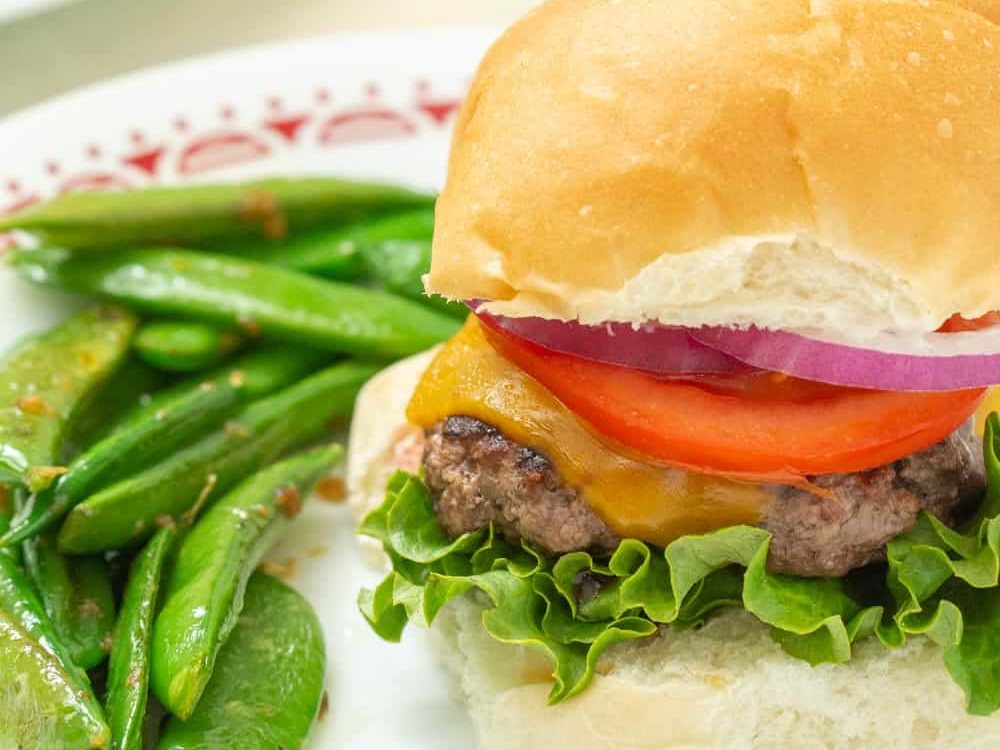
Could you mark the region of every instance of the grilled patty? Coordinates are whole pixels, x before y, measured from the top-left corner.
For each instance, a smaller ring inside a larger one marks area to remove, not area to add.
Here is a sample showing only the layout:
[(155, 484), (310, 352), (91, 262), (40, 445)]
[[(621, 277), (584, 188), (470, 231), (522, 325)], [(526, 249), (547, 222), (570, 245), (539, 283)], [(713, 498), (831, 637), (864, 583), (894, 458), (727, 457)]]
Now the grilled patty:
[[(981, 498), (985, 483), (981, 446), (969, 424), (933, 447), (881, 467), (858, 473), (825, 475), (813, 478), (813, 483), (829, 491), (832, 497), (820, 497), (802, 489), (779, 485), (766, 486), (773, 499), (760, 526), (772, 533), (769, 564), (771, 571), (806, 576), (840, 577), (852, 569), (883, 558), (886, 542), (913, 526), (921, 510), (927, 510), (949, 525), (956, 526), (969, 516)], [(563, 482), (547, 457), (530, 447), (508, 439), (496, 428), (472, 417), (452, 416), (428, 430), (424, 454), (426, 477), (438, 517), (445, 531), (453, 537), (491, 524), (510, 541), (526, 540), (550, 555), (582, 550), (598, 553), (614, 550), (620, 539), (591, 509), (576, 489)]]

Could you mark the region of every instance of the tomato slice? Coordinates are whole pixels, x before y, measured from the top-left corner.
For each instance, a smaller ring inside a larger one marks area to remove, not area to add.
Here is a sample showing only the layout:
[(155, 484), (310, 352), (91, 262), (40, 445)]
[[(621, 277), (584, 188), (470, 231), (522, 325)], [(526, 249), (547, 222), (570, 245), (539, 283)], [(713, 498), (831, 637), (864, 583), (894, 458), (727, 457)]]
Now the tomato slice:
[(947, 437), (974, 414), (987, 389), (927, 393), (895, 392), (848, 388), (765, 373), (686, 380), (663, 380), (633, 369), (595, 362), (548, 350), (483, 322), (489, 340), (499, 352), (539, 382), (603, 437), (652, 459), (688, 470), (761, 480), (784, 481), (822, 474), (854, 472), (873, 468), (927, 448)]
[(957, 313), (948, 319), (938, 330), (940, 332), (950, 333), (976, 331), (991, 327), (1000, 324), (1000, 311), (994, 311), (974, 319), (968, 319)]

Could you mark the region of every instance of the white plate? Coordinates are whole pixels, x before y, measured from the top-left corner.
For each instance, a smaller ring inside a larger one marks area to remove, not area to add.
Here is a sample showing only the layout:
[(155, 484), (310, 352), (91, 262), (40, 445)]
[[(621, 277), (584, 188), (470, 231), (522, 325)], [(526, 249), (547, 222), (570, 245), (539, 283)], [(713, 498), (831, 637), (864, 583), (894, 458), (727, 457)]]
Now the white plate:
[[(142, 186), (157, 183), (230, 179), (261, 175), (332, 174), (384, 179), (426, 188), (441, 187), (452, 119), (478, 61), (496, 32), (478, 29), (344, 36), (244, 50), (133, 75), (75, 93), (0, 122), (0, 213), (63, 191), (110, 185)], [(316, 750), (467, 750), (476, 744), (462, 708), (452, 700), (448, 678), (437, 665), (420, 630), (409, 631), (402, 645), (384, 644), (370, 632), (354, 606), (357, 589), (376, 578), (359, 562), (347, 509), (314, 501), (272, 559), (295, 561), (291, 582), (309, 597), (323, 620), (328, 648), (330, 712), (318, 728), (310, 746)], [(67, 296), (31, 287), (0, 269), (0, 349), (61, 317), (73, 303)]]
[(22, 16), (33, 14), (65, 4), (72, 0), (0, 0), (0, 23), (10, 21)]

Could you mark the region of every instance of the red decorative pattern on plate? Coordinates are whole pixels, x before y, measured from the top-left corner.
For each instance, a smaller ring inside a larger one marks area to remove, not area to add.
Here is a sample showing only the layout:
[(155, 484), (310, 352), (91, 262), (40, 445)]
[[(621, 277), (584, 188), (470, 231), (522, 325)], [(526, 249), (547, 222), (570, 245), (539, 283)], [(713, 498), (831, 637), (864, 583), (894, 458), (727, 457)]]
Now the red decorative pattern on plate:
[[(319, 84), (307, 102), (289, 102), (274, 93), (262, 97), (256, 111), (222, 102), (215, 113), (215, 123), (206, 123), (180, 112), (164, 128), (170, 134), (155, 136), (137, 129), (128, 132), (124, 143), (82, 143), (80, 151), (87, 164), (67, 170), (60, 160), (53, 158), (42, 164), (41, 174), (45, 186), (26, 189), (18, 180), (0, 180), (0, 216), (22, 210), (48, 197), (75, 191), (117, 189), (154, 184), (173, 177), (201, 176), (310, 144), (331, 148), (359, 143), (414, 137), (425, 129), (447, 128), (461, 103), (461, 97), (438, 94), (426, 79), (414, 83), (412, 103), (401, 107), (383, 101), (382, 87), (372, 81), (355, 102)], [(14, 243), (11, 237), (0, 236), (0, 252)]]
[(131, 187), (130, 183), (121, 175), (107, 172), (86, 172), (75, 175), (62, 183), (58, 190), (59, 194), (100, 190), (123, 189)]
[(265, 141), (249, 133), (234, 131), (228, 131), (201, 136), (184, 147), (179, 154), (176, 166), (177, 173), (186, 176), (204, 173), (265, 157), (271, 153), (271, 148)]

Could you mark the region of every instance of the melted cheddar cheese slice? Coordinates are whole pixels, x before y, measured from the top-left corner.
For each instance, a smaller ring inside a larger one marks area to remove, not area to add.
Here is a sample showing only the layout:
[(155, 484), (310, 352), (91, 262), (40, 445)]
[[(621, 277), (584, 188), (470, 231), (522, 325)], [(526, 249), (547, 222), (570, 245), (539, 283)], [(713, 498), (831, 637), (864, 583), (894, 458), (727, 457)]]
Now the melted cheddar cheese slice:
[(550, 459), (564, 481), (577, 490), (598, 516), (620, 536), (663, 545), (681, 536), (706, 532), (737, 524), (758, 524), (766, 508), (769, 496), (758, 485), (688, 472), (631, 458), (596, 437), (585, 424), (539, 384), (500, 355), (490, 346), (477, 320), (472, 315), (462, 331), (442, 348), (423, 376), (408, 407), (408, 420), (425, 429), (455, 414), (477, 418), (501, 430), (508, 438), (536, 449)]

